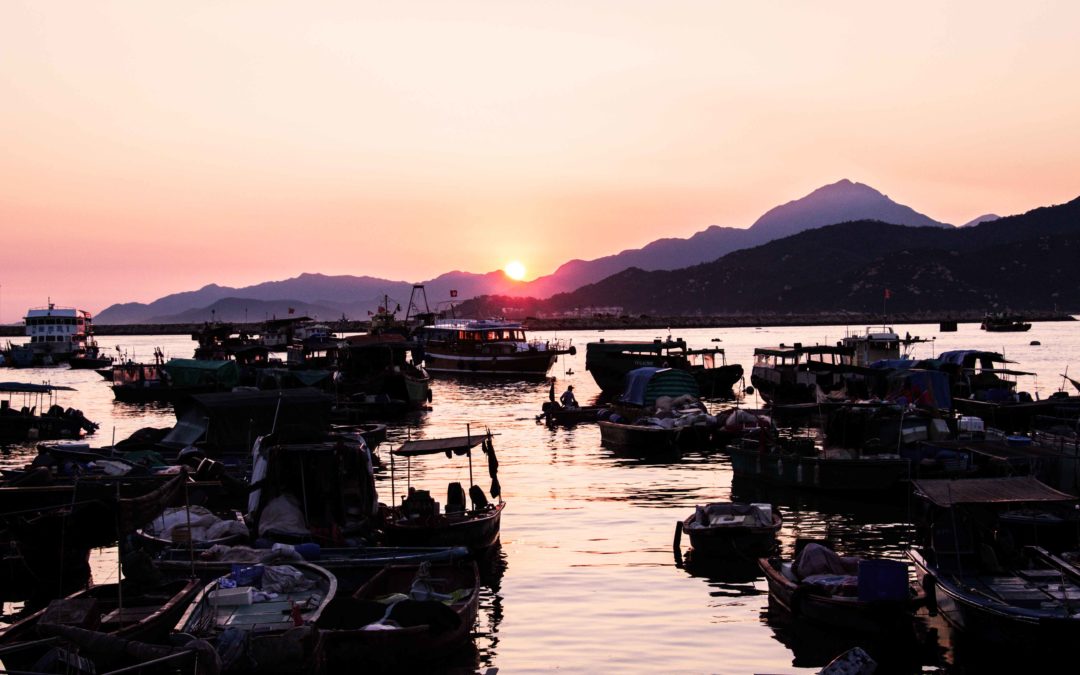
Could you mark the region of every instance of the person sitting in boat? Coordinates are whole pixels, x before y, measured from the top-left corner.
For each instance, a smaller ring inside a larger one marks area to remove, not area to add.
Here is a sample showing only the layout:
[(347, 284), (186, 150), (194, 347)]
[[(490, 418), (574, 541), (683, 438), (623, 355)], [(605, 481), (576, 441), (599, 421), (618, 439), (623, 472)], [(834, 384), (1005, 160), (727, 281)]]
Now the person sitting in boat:
[(579, 407), (578, 403), (573, 392), (573, 385), (568, 385), (567, 389), (560, 398), (560, 402), (564, 408), (575, 409)]

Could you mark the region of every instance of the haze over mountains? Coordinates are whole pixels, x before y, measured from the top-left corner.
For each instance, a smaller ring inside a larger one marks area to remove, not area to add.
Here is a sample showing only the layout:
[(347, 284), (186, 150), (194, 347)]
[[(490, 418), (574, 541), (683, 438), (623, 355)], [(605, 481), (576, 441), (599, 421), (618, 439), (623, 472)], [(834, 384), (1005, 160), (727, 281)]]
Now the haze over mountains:
[[(545, 298), (560, 293), (567, 293), (632, 268), (645, 271), (673, 270), (712, 261), (734, 251), (750, 248), (810, 229), (852, 220), (874, 220), (892, 224), (941, 228), (950, 227), (893, 200), (869, 186), (844, 179), (818, 189), (808, 195), (769, 210), (747, 229), (713, 226), (686, 238), (661, 238), (643, 247), (588, 261), (571, 260), (554, 273), (525, 283), (512, 281), (500, 271), (478, 274), (456, 270), (423, 282), (431, 306), (449, 299), (451, 290), (457, 291), (458, 300), (486, 295)], [(310, 272), (294, 278), (235, 288), (209, 284), (201, 289), (173, 294), (149, 303), (126, 303), (111, 305), (95, 318), (101, 324), (148, 323), (185, 323), (214, 319), (228, 321), (256, 321), (293, 312), (330, 320), (345, 316), (352, 319), (366, 318), (389, 298), (391, 309), (407, 303), (412, 286), (409, 282), (350, 275), (330, 276)]]

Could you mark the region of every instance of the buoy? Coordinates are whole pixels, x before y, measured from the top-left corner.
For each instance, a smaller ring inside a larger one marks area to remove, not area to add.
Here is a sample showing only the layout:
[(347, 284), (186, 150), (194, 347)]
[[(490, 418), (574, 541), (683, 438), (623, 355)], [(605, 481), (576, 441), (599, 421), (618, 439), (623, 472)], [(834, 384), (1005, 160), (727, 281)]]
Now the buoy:
[(1032, 346), (1041, 346), (1041, 342), (1037, 340), (1034, 340), (1030, 342), (1031, 347)]

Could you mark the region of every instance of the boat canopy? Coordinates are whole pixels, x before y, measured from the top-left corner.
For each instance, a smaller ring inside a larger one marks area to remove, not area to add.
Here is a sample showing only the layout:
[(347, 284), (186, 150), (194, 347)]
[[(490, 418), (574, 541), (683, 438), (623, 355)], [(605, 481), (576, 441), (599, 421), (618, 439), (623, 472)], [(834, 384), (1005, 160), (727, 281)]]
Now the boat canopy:
[(54, 391), (76, 391), (73, 387), (58, 385), (23, 383), (17, 382), (0, 382), (0, 392), (7, 393), (48, 393)]
[(172, 379), (172, 385), (178, 387), (185, 387), (215, 384), (227, 387), (235, 386), (239, 378), (239, 372), (237, 364), (232, 361), (216, 361), (172, 358), (164, 365), (164, 369)]
[(953, 350), (941, 353), (935, 360), (942, 364), (958, 365), (965, 367), (972, 367), (977, 363), (982, 364), (984, 368), (993, 367), (989, 364), (996, 363), (1014, 363), (1016, 362), (1006, 359), (1001, 353), (977, 350)]
[(1050, 487), (1031, 476), (1018, 477), (950, 479), (926, 479), (912, 481), (916, 494), (939, 507), (947, 508), (956, 504), (1009, 504), (1031, 502), (1062, 502), (1077, 501), (1076, 497)]
[(453, 453), (459, 455), (467, 454), (473, 448), (481, 444), (485, 439), (487, 435), (469, 435), (471, 436), (450, 437), (437, 439), (415, 440), (406, 441), (392, 451), (393, 455), (406, 457), (446, 453)]
[(175, 409), (177, 423), (159, 444), (164, 447), (177, 449), (185, 447), (201, 439), (213, 447), (224, 449), (250, 449), (252, 438), (269, 433), (273, 429), (301, 432), (306, 429), (315, 435), (328, 426), (333, 397), (317, 389), (301, 388), (297, 389), (211, 393), (195, 395), (177, 403)]
[(600, 352), (647, 354), (661, 354), (671, 351), (686, 351), (687, 343), (683, 339), (665, 340), (658, 339), (651, 341), (610, 341), (602, 338), (599, 342), (591, 342), (587, 344), (587, 351)]
[(909, 403), (940, 410), (952, 410), (951, 386), (948, 374), (942, 371), (914, 369), (899, 369), (891, 373), (887, 377), (889, 387), (887, 399), (894, 401), (902, 397)]
[(655, 404), (657, 397), (668, 396), (674, 398), (685, 395), (699, 396), (699, 389), (696, 381), (692, 374), (682, 370), (667, 368), (643, 367), (628, 372), (624, 381), (624, 392), (620, 398), (622, 402), (635, 405), (648, 406)]
[(801, 355), (832, 354), (843, 356), (852, 356), (855, 352), (855, 348), (851, 346), (835, 345), (812, 345), (808, 346), (797, 346), (787, 347), (783, 346), (771, 348), (755, 348), (754, 355), (781, 357), (782, 358), (795, 358)]

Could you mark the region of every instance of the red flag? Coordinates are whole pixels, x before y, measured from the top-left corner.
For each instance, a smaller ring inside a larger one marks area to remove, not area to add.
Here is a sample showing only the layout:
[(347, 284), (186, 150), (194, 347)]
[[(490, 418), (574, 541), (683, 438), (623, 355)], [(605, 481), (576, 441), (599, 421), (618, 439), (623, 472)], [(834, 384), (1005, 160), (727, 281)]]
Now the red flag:
[(450, 290), (450, 297), (457, 297), (458, 293), (458, 291), (456, 290)]
[(288, 310), (288, 314), (290, 314), (290, 315), (295, 313), (295, 308), (291, 307), (289, 307)]
[(885, 290), (884, 288), (884, 299), (890, 299), (892, 294), (890, 290), (886, 288)]

